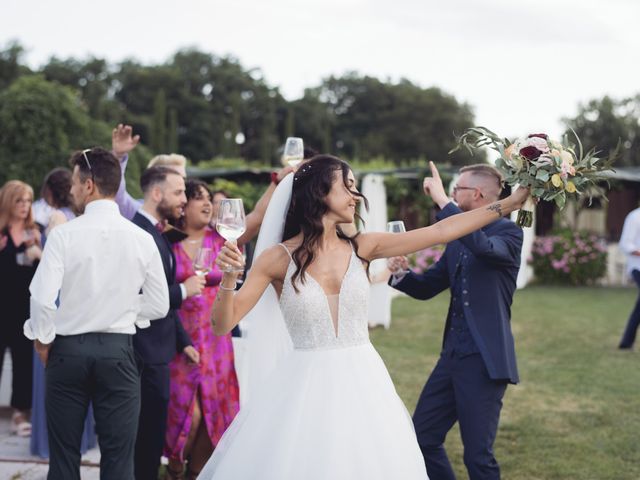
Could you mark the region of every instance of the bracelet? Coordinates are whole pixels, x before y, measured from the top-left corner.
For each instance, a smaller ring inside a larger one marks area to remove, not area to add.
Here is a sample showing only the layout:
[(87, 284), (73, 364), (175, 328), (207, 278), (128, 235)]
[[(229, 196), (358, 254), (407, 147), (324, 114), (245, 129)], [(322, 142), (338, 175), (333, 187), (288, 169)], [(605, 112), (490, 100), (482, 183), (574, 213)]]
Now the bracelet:
[(271, 183), (273, 183), (276, 185), (280, 184), (279, 183), (278, 176), (278, 172), (273, 171), (272, 173), (271, 171), (270, 177)]
[(234, 287), (225, 287), (222, 283), (219, 285), (219, 289), (226, 291), (235, 291), (237, 285), (237, 281), (236, 284)]

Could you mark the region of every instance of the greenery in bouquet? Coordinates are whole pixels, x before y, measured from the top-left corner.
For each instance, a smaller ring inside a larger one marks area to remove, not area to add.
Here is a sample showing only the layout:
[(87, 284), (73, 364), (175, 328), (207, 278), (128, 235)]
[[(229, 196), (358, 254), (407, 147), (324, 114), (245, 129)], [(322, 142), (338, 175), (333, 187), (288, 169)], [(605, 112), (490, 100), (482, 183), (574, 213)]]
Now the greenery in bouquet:
[(444, 251), (444, 246), (436, 245), (436, 246), (421, 250), (408, 256), (409, 265), (411, 270), (417, 273), (423, 273), (440, 259)]
[[(596, 195), (605, 198), (604, 189), (597, 183), (605, 178), (603, 172), (612, 170), (611, 166), (620, 149), (620, 145), (606, 158), (598, 157), (598, 152), (593, 149), (585, 153), (579, 138), (574, 132), (577, 148), (565, 137), (561, 143), (551, 139), (545, 133), (537, 133), (512, 141), (506, 138), (502, 138), (490, 130), (483, 127), (474, 127), (466, 130), (458, 140), (458, 145), (452, 152), (463, 147), (472, 153), (477, 148), (488, 147), (498, 152), (500, 156), (496, 161), (495, 165), (504, 175), (506, 183), (512, 186), (517, 185), (531, 188), (531, 197), (548, 201), (554, 200), (559, 209), (564, 208), (567, 199), (583, 194)], [(529, 199), (518, 215), (517, 223), (521, 226), (531, 226), (534, 206), (533, 200)]]
[(581, 285), (592, 285), (606, 273), (607, 259), (607, 247), (604, 239), (586, 232), (574, 232), (568, 229), (556, 235), (540, 237), (536, 237), (533, 244), (531, 256), (528, 261), (533, 267), (536, 279), (542, 283)]

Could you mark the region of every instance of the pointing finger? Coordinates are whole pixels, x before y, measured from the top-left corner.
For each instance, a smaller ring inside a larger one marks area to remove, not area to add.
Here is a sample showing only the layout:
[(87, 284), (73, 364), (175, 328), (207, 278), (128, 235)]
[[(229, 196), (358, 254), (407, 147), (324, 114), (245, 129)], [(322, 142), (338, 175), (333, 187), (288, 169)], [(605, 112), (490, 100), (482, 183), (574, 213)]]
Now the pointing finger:
[(440, 179), (439, 171), (438, 170), (434, 163), (435, 162), (430, 161), (429, 164), (431, 171), (432, 177), (435, 179)]

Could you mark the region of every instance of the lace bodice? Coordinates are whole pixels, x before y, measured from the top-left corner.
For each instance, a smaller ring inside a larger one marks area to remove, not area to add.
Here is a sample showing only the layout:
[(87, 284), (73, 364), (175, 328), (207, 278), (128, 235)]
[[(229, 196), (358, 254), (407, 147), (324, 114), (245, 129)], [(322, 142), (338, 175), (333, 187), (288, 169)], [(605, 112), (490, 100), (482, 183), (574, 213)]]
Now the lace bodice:
[(368, 318), (369, 284), (364, 267), (356, 255), (352, 252), (347, 270), (343, 279), (338, 297), (337, 335), (331, 315), (327, 296), (319, 283), (307, 272), (305, 284), (297, 283), (299, 292), (296, 293), (291, 282), (291, 277), (296, 270), (295, 263), (291, 259), (287, 270), (280, 299), (280, 304), (288, 331), (290, 335), (295, 349), (314, 349), (337, 348), (369, 343), (368, 326)]

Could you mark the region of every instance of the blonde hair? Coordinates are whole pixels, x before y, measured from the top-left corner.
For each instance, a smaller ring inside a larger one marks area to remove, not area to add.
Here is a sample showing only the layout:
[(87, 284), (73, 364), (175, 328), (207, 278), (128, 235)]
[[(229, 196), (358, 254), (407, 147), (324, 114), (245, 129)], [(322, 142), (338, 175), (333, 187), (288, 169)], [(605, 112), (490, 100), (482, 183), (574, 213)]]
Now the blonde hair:
[[(0, 190), (0, 231), (5, 229), (5, 228), (9, 222), (14, 206), (19, 199), (26, 193), (30, 196), (33, 202), (34, 197), (34, 193), (31, 186), (19, 180), (9, 180)], [(25, 222), (25, 228), (29, 229), (36, 228), (32, 210), (31, 208)]]
[(185, 156), (178, 154), (172, 153), (170, 154), (161, 154), (154, 157), (148, 162), (147, 169), (156, 166), (179, 167), (186, 168), (187, 161)]

